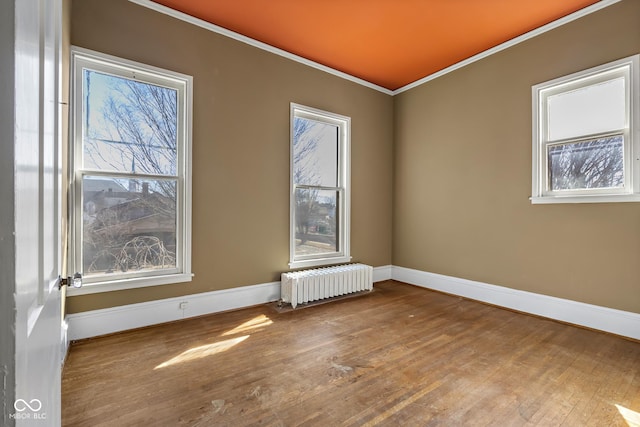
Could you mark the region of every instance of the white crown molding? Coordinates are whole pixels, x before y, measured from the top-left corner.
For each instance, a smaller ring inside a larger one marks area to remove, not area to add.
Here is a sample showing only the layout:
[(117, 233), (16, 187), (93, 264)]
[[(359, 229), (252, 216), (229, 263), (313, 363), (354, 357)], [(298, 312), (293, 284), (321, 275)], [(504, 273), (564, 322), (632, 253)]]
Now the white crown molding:
[[(63, 347), (66, 351), (69, 341), (82, 339), (193, 317), (269, 303), (280, 299), (280, 282), (274, 282), (227, 289), (121, 306), (66, 315), (65, 320), (68, 325), (68, 330), (63, 337)], [(374, 282), (389, 280), (391, 276), (392, 265), (378, 267), (374, 267), (373, 276)], [(185, 308), (180, 308), (182, 303), (186, 303)]]
[(128, 0), (131, 2), (189, 23), (269, 52), (292, 60), (339, 77), (392, 96), (396, 95), (416, 87), (475, 62), (561, 26), (607, 7), (623, 0), (602, 0), (597, 3), (587, 7), (508, 41), (450, 66), (444, 69), (395, 90), (390, 90), (362, 79), (326, 66), (264, 43), (208, 22), (148, 0)]
[(392, 271), (392, 279), (398, 281), (471, 299), (514, 310), (610, 333), (634, 339), (640, 340), (640, 314), (624, 311), (518, 290), (465, 279), (436, 274), (408, 268), (393, 266)]
[(286, 58), (350, 81), (386, 94), (392, 95), (393, 91), (354, 76), (310, 60), (243, 35), (192, 16), (167, 7), (154, 2), (150, 0), (128, 0), (131, 2), (197, 26), (252, 46)]

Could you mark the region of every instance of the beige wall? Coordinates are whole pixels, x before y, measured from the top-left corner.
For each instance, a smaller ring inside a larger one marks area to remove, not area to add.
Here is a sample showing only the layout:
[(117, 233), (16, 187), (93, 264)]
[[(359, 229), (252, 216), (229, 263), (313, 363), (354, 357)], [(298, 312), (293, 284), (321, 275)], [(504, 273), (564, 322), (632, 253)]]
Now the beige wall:
[(531, 85), (640, 52), (640, 0), (626, 0), (432, 81), (395, 97), (395, 134), (393, 260), (394, 265), (463, 278), (639, 313), (640, 306), (640, 203), (532, 205), (527, 198), (531, 195)]
[(193, 131), (193, 282), (188, 283), (72, 297), (68, 298), (67, 308), (70, 313), (279, 280), (280, 272), (288, 270), (289, 248), (289, 104), (294, 102), (348, 116), (352, 118), (352, 216), (351, 249), (353, 260), (378, 266), (391, 264), (393, 112), (392, 97), (180, 21), (123, 0), (73, 0), (71, 44), (188, 74), (194, 76)]

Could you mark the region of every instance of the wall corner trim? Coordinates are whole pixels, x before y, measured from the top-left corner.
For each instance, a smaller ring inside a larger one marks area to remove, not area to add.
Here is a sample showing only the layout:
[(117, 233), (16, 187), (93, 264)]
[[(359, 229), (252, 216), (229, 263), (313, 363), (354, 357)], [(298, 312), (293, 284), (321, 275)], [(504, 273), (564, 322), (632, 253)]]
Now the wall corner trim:
[[(94, 337), (152, 325), (231, 310), (239, 309), (280, 300), (280, 282), (273, 282), (189, 295), (84, 312), (66, 315), (65, 320), (68, 325), (68, 329), (66, 341), (71, 341)], [(374, 267), (373, 276), (374, 282), (391, 279), (392, 265), (379, 267)]]
[(393, 280), (467, 298), (518, 311), (548, 318), (614, 334), (634, 339), (640, 341), (640, 314), (554, 297), (504, 287), (465, 279), (442, 275), (403, 267), (393, 266), (391, 271)]

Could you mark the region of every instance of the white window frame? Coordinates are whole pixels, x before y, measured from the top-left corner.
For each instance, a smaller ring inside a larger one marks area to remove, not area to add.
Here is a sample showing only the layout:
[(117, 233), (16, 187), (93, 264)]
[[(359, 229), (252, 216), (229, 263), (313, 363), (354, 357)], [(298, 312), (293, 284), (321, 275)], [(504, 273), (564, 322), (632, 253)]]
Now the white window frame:
[(84, 68), (117, 76), (175, 89), (177, 93), (178, 99), (177, 185), (176, 234), (176, 268), (150, 272), (135, 272), (116, 274), (111, 278), (99, 277), (84, 277), (82, 289), (69, 287), (69, 295), (87, 294), (185, 282), (192, 281), (191, 262), (191, 154), (192, 120), (192, 77), (187, 75), (86, 49), (72, 46), (71, 51), (71, 96), (69, 164), (69, 219), (70, 223), (68, 261), (70, 272), (82, 271), (82, 221), (83, 209), (82, 182), (83, 176), (117, 175), (124, 177), (152, 178), (154, 176), (87, 169), (83, 169), (83, 80), (82, 75)]
[[(640, 55), (636, 55), (532, 86), (533, 133), (532, 170), (532, 191), (531, 204), (566, 203), (640, 202), (640, 120), (639, 116), (640, 108)], [(626, 127), (603, 134), (590, 134), (571, 139), (554, 141), (548, 141), (548, 117), (546, 107), (548, 97), (620, 77), (624, 78), (626, 95)], [(624, 157), (624, 184), (622, 188), (581, 189), (554, 191), (549, 188), (548, 158), (547, 153), (548, 147), (557, 144), (564, 144), (606, 136), (622, 135), (624, 139), (623, 153)]]
[[(351, 258), (350, 253), (350, 125), (351, 121), (350, 117), (340, 115), (294, 103), (291, 103), (290, 108), (290, 257), (289, 268), (301, 268), (349, 262)], [(338, 233), (336, 237), (338, 241), (338, 250), (331, 254), (296, 256), (295, 246), (296, 226), (296, 206), (295, 199), (296, 189), (301, 188), (294, 181), (294, 117), (300, 117), (339, 126), (338, 171), (338, 187), (332, 187), (308, 186), (320, 189), (335, 190), (339, 192), (337, 211), (338, 215)]]

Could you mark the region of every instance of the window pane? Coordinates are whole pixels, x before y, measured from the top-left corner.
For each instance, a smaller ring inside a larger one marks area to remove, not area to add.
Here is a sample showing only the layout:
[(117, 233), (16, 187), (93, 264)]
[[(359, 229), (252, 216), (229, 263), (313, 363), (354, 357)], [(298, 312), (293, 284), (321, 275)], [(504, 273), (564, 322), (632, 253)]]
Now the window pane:
[(137, 179), (96, 176), (85, 176), (83, 180), (83, 254), (83, 271), (86, 276), (102, 274), (156, 270), (176, 267), (176, 200), (177, 180), (141, 180)]
[(295, 184), (334, 187), (338, 187), (338, 160), (339, 138), (339, 126), (298, 117), (294, 117), (293, 151), (294, 175), (293, 179)]
[(337, 212), (338, 191), (311, 189), (297, 189), (295, 196), (295, 209), (296, 229), (295, 246), (296, 256), (334, 253), (338, 251), (337, 232)]
[(625, 105), (625, 81), (622, 77), (567, 92), (551, 96), (547, 98), (548, 112), (548, 128), (549, 140), (553, 141), (558, 140), (623, 129), (625, 125), (626, 110)]
[(561, 190), (622, 187), (624, 183), (623, 148), (623, 136), (615, 136), (608, 138), (598, 139), (576, 143), (552, 146), (548, 148), (550, 190)]
[(176, 90), (109, 75), (85, 69), (83, 73), (83, 157), (84, 168), (132, 173), (167, 175), (175, 176), (177, 168), (177, 94)]

